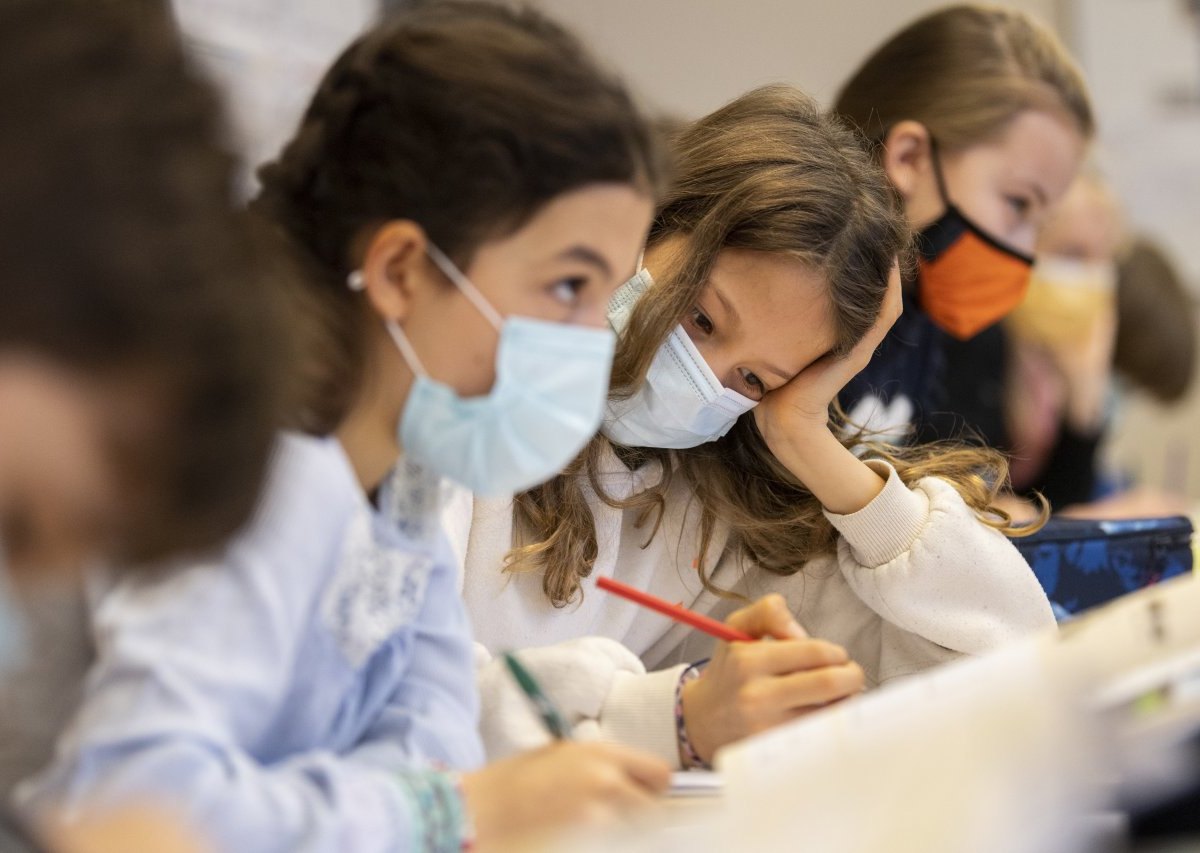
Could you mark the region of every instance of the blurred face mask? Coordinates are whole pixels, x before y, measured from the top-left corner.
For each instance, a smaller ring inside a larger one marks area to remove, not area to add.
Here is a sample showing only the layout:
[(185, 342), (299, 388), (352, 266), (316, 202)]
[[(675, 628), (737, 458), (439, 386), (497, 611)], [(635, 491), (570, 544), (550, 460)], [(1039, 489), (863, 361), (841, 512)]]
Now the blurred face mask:
[[(715, 440), (727, 434), (739, 417), (755, 407), (757, 402), (723, 386), (682, 326), (677, 326), (655, 355), (643, 384), (630, 398), (610, 401), (601, 432), (613, 442), (630, 447), (652, 447), (668, 449), (687, 449)], [(624, 331), (636, 302), (653, 283), (648, 271), (643, 269), (614, 294), (609, 306), (608, 321), (617, 335)]]
[(995, 239), (963, 214), (948, 198), (935, 145), (932, 149), (933, 166), (939, 193), (946, 209), (944, 214), (918, 234), (919, 266), (919, 294), (922, 308), (939, 327), (960, 340), (970, 339), (1014, 310), (1022, 301), (1029, 283), (1033, 259)]
[(1037, 256), (1027, 296), (1011, 317), (1010, 324), (1015, 333), (1025, 339), (1049, 345), (1077, 344), (1085, 342), (1098, 322), (1111, 310), (1115, 297), (1117, 272), (1115, 263), (1109, 260), (1089, 260), (1050, 254)]
[[(451, 387), (431, 378), (399, 325), (389, 321), (386, 328), (415, 377), (398, 426), (398, 437), (407, 457), (430, 470), (485, 496), (505, 496), (530, 488), (558, 474), (595, 434), (600, 425), (607, 395), (615, 337), (611, 331), (517, 317), (503, 318), (461, 271), (432, 243), (427, 249), (433, 262), (499, 332), (494, 385), (488, 394), (464, 399)], [(351, 289), (363, 289), (361, 273), (352, 273), (348, 282)]]

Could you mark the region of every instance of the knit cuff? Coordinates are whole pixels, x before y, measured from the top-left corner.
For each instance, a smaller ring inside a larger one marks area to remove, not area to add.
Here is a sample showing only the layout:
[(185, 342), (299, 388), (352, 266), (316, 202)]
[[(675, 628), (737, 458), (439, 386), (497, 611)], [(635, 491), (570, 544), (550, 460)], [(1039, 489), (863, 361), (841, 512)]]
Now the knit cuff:
[(929, 516), (929, 500), (924, 494), (905, 485), (891, 465), (879, 460), (870, 460), (866, 464), (887, 480), (883, 489), (866, 507), (854, 513), (843, 515), (826, 512), (826, 516), (850, 546), (855, 560), (864, 567), (873, 568), (883, 565), (909, 551), (925, 527)]
[(667, 669), (644, 674), (621, 672), (616, 674), (600, 715), (599, 723), (602, 739), (632, 746), (660, 757), (677, 770), (681, 767), (674, 711), (676, 689), (681, 675), (688, 665), (684, 664)]

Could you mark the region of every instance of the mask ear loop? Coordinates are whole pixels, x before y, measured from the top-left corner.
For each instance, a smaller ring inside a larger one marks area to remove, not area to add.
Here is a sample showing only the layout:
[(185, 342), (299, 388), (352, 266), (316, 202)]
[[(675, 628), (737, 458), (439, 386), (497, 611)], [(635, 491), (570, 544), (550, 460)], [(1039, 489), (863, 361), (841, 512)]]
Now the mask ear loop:
[(929, 139), (931, 160), (937, 188), (941, 199), (947, 208), (956, 207), (949, 198), (948, 192), (942, 170), (938, 144), (934, 137), (930, 134)]
[(430, 258), (443, 274), (453, 282), (468, 299), (493, 326), (498, 332), (502, 328), (504, 319), (488, 301), (478, 289), (437, 246), (431, 242), (427, 242), (426, 250)]
[(1010, 256), (1015, 258), (1029, 265), (1033, 264), (1034, 258), (1006, 244), (989, 233), (968, 216), (949, 199), (941, 167), (937, 144), (935, 139), (930, 135), (930, 147), (933, 169), (939, 193), (948, 211), (952, 209), (956, 211), (959, 217), (973, 233), (990, 245)]
[[(384, 322), (385, 328), (393, 340), (410, 369), (420, 376), (428, 378), (428, 374), (407, 337), (395, 321), (389, 319)], [(365, 276), (361, 270), (355, 270), (348, 274), (346, 282), (348, 288), (355, 292), (363, 292), (366, 287)]]
[(427, 378), (429, 375), (404, 332), (394, 320), (385, 321), (385, 327), (392, 338), (409, 367), (419, 376)]

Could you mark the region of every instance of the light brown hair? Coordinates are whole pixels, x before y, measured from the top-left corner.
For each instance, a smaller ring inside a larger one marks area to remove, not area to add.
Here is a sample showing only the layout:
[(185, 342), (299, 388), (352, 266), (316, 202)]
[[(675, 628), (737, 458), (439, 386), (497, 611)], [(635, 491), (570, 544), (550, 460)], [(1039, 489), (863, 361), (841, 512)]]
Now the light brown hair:
[[(835, 353), (846, 355), (865, 335), (878, 317), (893, 262), (908, 251), (909, 233), (889, 182), (857, 135), (794, 88), (775, 86), (754, 90), (685, 129), (674, 138), (675, 180), (651, 227), (649, 245), (682, 235), (687, 238), (685, 257), (639, 301), (617, 347), (612, 396), (627, 396), (639, 386), (656, 351), (696, 302), (722, 249), (733, 248), (788, 255), (817, 271), (827, 283), (836, 336)], [(542, 571), (544, 593), (558, 607), (572, 601), (597, 558), (598, 544), (585, 486), (611, 507), (636, 511), (639, 526), (652, 524), (648, 538), (654, 537), (672, 480), (683, 476), (692, 488), (702, 511), (699, 567), (704, 581), (709, 548), (718, 523), (730, 525), (729, 544), (768, 571), (792, 575), (813, 557), (833, 549), (836, 534), (815, 497), (770, 454), (751, 416), (745, 416), (720, 440), (685, 451), (621, 447), (598, 435), (560, 477), (515, 497), (514, 527), (518, 541), (506, 560), (507, 571)], [(904, 449), (872, 446), (868, 452), (893, 463), (906, 483), (932, 474), (951, 481), (987, 522), (1004, 528), (1008, 516), (992, 513), (991, 504), (1008, 477), (1004, 459), (992, 450), (931, 446)], [(598, 475), (605, 456), (614, 451), (631, 470), (658, 460), (664, 477), (657, 485), (622, 501), (606, 493)], [(837, 435), (848, 432), (838, 413), (831, 411), (831, 427)], [(852, 448), (863, 443), (858, 436), (844, 440)]]
[(1192, 298), (1166, 253), (1154, 243), (1144, 238), (1136, 238), (1118, 262), (1117, 297), (1118, 322), (1113, 359), (1115, 370), (1165, 403), (1179, 401), (1191, 387), (1196, 365), (1197, 333), (1197, 312)]
[(1082, 73), (1058, 38), (1050, 30), (1022, 12), (1006, 8), (972, 4), (951, 6), (921, 17), (900, 31), (871, 54), (845, 85), (836, 99), (834, 110), (858, 129), (870, 143), (881, 144), (895, 123), (909, 119), (923, 124), (943, 150), (957, 150), (991, 140), (1020, 113), (1031, 109), (1054, 113), (1073, 123), (1083, 138), (1091, 138), (1095, 123)]

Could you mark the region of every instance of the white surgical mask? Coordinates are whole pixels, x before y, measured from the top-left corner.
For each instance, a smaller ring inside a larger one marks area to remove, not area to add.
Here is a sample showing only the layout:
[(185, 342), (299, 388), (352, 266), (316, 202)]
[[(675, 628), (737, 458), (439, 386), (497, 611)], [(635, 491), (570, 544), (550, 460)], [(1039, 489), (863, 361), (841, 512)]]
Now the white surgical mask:
[[(685, 449), (715, 440), (728, 433), (739, 417), (755, 407), (757, 402), (723, 386), (682, 326), (677, 326), (655, 355), (642, 386), (629, 398), (609, 401), (601, 432), (613, 442), (627, 446)], [(647, 269), (643, 269), (615, 293), (609, 304), (608, 318), (613, 330), (619, 334), (626, 328), (634, 305), (654, 282)]]
[[(558, 474), (595, 435), (603, 416), (616, 337), (611, 331), (520, 317), (503, 318), (479, 291), (436, 246), (428, 245), (430, 258), (500, 333), (494, 385), (488, 394), (464, 399), (451, 387), (430, 377), (400, 326), (388, 321), (387, 328), (404, 359), (416, 376), (398, 426), (398, 436), (406, 455), (417, 464), (485, 496), (505, 496), (530, 488)], [(352, 273), (348, 284), (355, 289), (363, 288), (362, 273)]]

